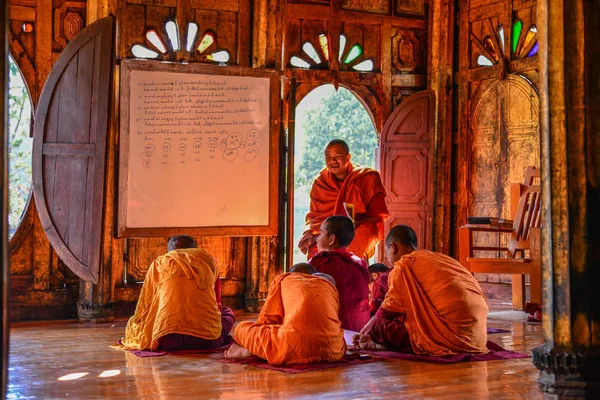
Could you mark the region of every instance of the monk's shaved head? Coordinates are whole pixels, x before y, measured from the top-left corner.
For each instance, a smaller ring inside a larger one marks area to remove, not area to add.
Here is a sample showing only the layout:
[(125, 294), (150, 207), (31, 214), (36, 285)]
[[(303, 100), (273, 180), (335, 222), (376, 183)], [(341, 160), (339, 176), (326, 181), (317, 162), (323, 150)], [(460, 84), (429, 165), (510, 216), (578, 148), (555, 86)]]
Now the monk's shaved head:
[(355, 231), (354, 224), (350, 218), (345, 216), (330, 216), (323, 222), (325, 229), (329, 235), (335, 235), (338, 241), (338, 245), (340, 248), (347, 247), (351, 243), (355, 236)]
[(405, 247), (410, 247), (417, 248), (417, 239), (416, 234), (412, 228), (406, 225), (397, 225), (392, 228), (388, 234), (386, 238), (386, 246), (388, 246), (393, 242)]
[(383, 273), (389, 270), (390, 268), (384, 264), (382, 263), (373, 263), (375, 264), (371, 264), (368, 268), (369, 273)]
[(317, 271), (313, 266), (307, 263), (303, 262), (304, 263), (298, 263), (292, 266), (292, 267), (289, 272), (298, 273), (308, 274), (311, 275), (316, 273)]
[(168, 243), (168, 251), (179, 249), (193, 248), (197, 248), (197, 244), (195, 240), (191, 236), (187, 235), (178, 235), (171, 238)]
[(330, 275), (324, 273), (318, 272), (317, 272), (313, 274), (313, 276), (317, 276), (321, 278), (325, 279), (331, 283), (332, 285), (336, 286), (336, 282), (334, 278)]
[(326, 146), (324, 150), (325, 151), (329, 148), (335, 146), (340, 146), (347, 155), (349, 152), (349, 147), (347, 143), (344, 140), (340, 139), (333, 139), (335, 140), (331, 140)]

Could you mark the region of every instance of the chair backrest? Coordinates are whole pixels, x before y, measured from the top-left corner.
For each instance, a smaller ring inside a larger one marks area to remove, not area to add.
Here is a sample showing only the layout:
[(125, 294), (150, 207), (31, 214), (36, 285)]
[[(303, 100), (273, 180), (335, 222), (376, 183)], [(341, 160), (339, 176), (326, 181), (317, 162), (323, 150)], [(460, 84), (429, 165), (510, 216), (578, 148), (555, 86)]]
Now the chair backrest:
[(522, 257), (525, 249), (529, 249), (528, 237), (529, 239), (530, 228), (535, 227), (540, 227), (540, 211), (541, 205), (540, 182), (540, 170), (532, 166), (528, 166), (526, 171), (523, 185), (521, 187), (521, 192), (515, 216), (514, 215), (513, 233), (508, 245), (508, 252), (510, 256), (514, 258), (519, 252)]

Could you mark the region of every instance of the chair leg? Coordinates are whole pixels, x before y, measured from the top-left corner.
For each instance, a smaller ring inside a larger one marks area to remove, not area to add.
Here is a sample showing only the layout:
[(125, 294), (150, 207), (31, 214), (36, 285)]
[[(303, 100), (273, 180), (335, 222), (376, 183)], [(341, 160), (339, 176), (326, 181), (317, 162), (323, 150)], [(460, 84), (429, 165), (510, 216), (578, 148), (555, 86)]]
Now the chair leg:
[(512, 274), (512, 296), (513, 310), (519, 311), (523, 311), (525, 309), (526, 297), (525, 275), (519, 274)]

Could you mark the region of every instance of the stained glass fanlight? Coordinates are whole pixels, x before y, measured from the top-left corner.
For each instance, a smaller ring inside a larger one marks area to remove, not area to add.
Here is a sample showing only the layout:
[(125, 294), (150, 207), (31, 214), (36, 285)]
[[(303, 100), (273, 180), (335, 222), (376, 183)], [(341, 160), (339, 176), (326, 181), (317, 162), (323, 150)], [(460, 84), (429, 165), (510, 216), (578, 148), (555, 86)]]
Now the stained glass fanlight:
[[(537, 38), (537, 29), (536, 25), (530, 25), (526, 31), (523, 30), (523, 23), (520, 19), (514, 21), (510, 34), (510, 53), (513, 59), (525, 58), (534, 56), (538, 53), (539, 45)], [(496, 30), (497, 36), (496, 35), (497, 42), (494, 42), (492, 36), (486, 36), (481, 44), (485, 50), (477, 56), (476, 65), (483, 67), (492, 66), (502, 58), (506, 56), (505, 41), (505, 30), (503, 25), (499, 25)]]
[(188, 25), (187, 33), (186, 46), (186, 51), (191, 52), (195, 42), (198, 31), (198, 25), (194, 22), (190, 22)]
[(338, 57), (338, 61), (342, 61), (342, 57), (345, 51), (345, 47), (347, 42), (347, 39), (345, 35), (344, 34), (340, 34), (339, 52)]
[(321, 64), (321, 60), (314, 47), (311, 43), (307, 41), (303, 44), (302, 48), (304, 52), (307, 55), (317, 64)]
[(310, 68), (311, 64), (307, 62), (301, 58), (297, 56), (292, 56), (290, 60), (291, 65), (295, 67), (302, 68), (306, 68), (306, 69)]
[(357, 59), (362, 53), (363, 51), (361, 46), (357, 44), (355, 44), (350, 50), (346, 56), (344, 60), (344, 64), (349, 64), (353, 61)]
[(179, 51), (180, 49), (179, 34), (179, 30), (177, 25), (175, 21), (168, 21), (165, 25), (165, 29), (168, 37), (171, 44), (171, 47), (173, 51)]
[(162, 53), (165, 54), (167, 51), (166, 47), (156, 30), (152, 29), (151, 29), (146, 32), (146, 37), (151, 44)]
[(329, 47), (328, 38), (326, 34), (320, 34), (319, 37), (319, 43), (321, 47), (321, 50), (324, 56), (325, 60), (329, 60)]
[(199, 44), (197, 49), (199, 53), (202, 53), (212, 45), (215, 41), (215, 35), (211, 32), (206, 32), (203, 36)]
[(363, 72), (373, 71), (374, 67), (374, 62), (371, 60), (365, 60), (351, 67), (355, 70)]
[[(165, 23), (165, 29), (166, 37), (161, 37), (156, 29), (152, 28), (148, 29), (145, 33), (145, 37), (154, 48), (140, 44), (134, 44), (131, 49), (133, 56), (137, 58), (152, 59), (160, 58), (161, 54), (171, 56), (182, 48), (184, 41), (186, 52), (193, 52), (195, 50), (202, 55), (206, 61), (217, 63), (226, 63), (230, 61), (231, 57), (229, 52), (224, 49), (209, 50), (217, 44), (216, 35), (212, 30), (207, 30), (198, 40), (199, 25), (195, 22), (189, 22), (185, 34), (185, 42), (182, 34), (176, 21), (170, 20)], [(171, 44), (167, 49), (166, 43)], [(197, 47), (194, 48), (197, 42)]]

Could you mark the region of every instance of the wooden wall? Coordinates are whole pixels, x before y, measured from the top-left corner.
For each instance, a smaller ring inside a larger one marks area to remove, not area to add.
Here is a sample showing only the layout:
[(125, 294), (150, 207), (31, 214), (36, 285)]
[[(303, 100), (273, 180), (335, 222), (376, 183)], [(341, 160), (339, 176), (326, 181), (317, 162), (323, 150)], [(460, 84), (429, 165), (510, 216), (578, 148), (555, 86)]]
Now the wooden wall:
[[(62, 263), (50, 246), (40, 225), (33, 201), (29, 204), (25, 218), (11, 243), (12, 315), (14, 319), (75, 318), (77, 301), (83, 311), (103, 307), (124, 314), (131, 312), (150, 262), (166, 249), (167, 238), (117, 239), (114, 234), (117, 171), (118, 125), (119, 60), (132, 57), (131, 48), (134, 44), (148, 45), (145, 35), (146, 28), (154, 28), (164, 37), (164, 22), (175, 19), (182, 33), (190, 21), (198, 22), (200, 34), (208, 30), (216, 36), (215, 48), (226, 49), (232, 57), (229, 64), (276, 69), (286, 78), (286, 105), (295, 104), (314, 88), (327, 83), (345, 86), (357, 94), (370, 112), (379, 131), (393, 109), (408, 95), (426, 88), (429, 81), (429, 46), (430, 1), (398, 0), (288, 0), (232, 0), (210, 1), (180, 0), (96, 0), (80, 1), (40, 0), (11, 0), (11, 52), (21, 68), (30, 87), (35, 105), (50, 68), (64, 47), (86, 24), (110, 14), (115, 15), (117, 23), (116, 60), (114, 68), (107, 162), (101, 278), (97, 285), (79, 281)], [(254, 307), (265, 296), (272, 276), (283, 270), (279, 237), (243, 238), (202, 237), (198, 244), (210, 251), (218, 260), (221, 268), (224, 302), (237, 307)], [(302, 55), (302, 45), (308, 40), (318, 49), (320, 33), (328, 34), (333, 56), (328, 64), (306, 70), (293, 68), (289, 62), (292, 55)], [(348, 38), (347, 48), (358, 43), (365, 51), (358, 61), (372, 59), (376, 68), (371, 72), (358, 72), (337, 59), (341, 32)], [(167, 61), (205, 62), (204, 55), (179, 52), (162, 56)], [(297, 81), (296, 99), (287, 98), (291, 78)], [(32, 22), (35, 28), (30, 34), (22, 31), (23, 22)]]
[[(529, 165), (540, 167), (539, 101), (538, 88), (537, 55), (527, 56), (537, 41), (537, 33), (528, 41), (527, 34), (530, 28), (536, 29), (536, 0), (461, 0), (459, 4), (458, 13), (459, 27), (457, 41), (457, 82), (455, 127), (453, 132), (454, 174), (455, 181), (453, 199), (454, 229), (465, 224), (467, 216), (496, 216), (510, 219), (510, 183), (522, 182), (525, 170)], [(510, 275), (476, 274), (488, 296), (504, 299), (510, 299)], [(489, 243), (498, 244), (498, 235), (481, 236), (477, 239), (480, 246)], [(523, 25), (520, 35), (513, 34), (513, 26), (519, 22)], [(479, 65), (478, 60), (483, 54), (493, 65)], [(503, 37), (499, 32), (499, 27), (503, 27)], [(456, 252), (457, 240), (452, 243)], [(509, 238), (500, 238), (503, 243)], [(516, 49), (512, 50), (514, 39)]]

